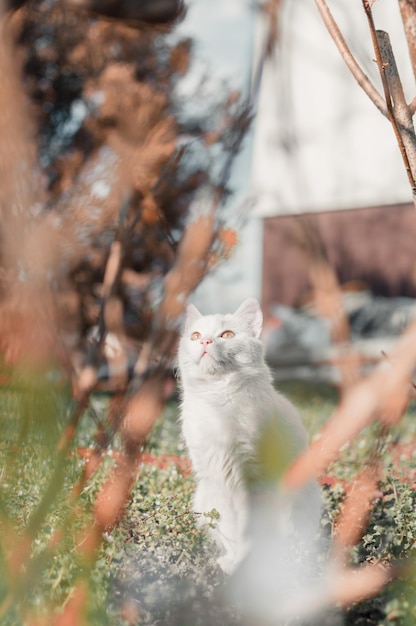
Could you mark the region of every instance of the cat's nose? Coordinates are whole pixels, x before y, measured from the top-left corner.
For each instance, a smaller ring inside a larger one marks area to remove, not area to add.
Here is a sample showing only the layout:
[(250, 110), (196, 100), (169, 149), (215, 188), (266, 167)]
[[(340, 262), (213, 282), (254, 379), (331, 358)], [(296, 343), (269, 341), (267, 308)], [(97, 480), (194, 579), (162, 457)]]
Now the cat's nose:
[(200, 343), (203, 345), (207, 345), (212, 343), (212, 339), (207, 337), (208, 338), (202, 338)]

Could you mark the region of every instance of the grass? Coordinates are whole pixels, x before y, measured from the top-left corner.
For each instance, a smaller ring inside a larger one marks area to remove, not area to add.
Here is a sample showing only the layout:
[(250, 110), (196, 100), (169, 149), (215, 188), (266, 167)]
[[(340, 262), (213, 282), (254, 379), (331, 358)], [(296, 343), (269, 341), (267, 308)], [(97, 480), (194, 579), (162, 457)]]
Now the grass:
[[(34, 515), (54, 474), (57, 443), (65, 424), (65, 411), (70, 402), (69, 396), (46, 385), (23, 391), (3, 391), (0, 401), (1, 438), (0, 449), (0, 522), (1, 532), (0, 577), (0, 601), (12, 591), (13, 603), (0, 614), (2, 626), (23, 625), (28, 615), (41, 615), (51, 604), (58, 609), (69, 601), (77, 580), (86, 573), (79, 544), (83, 529), (91, 523), (95, 495), (114, 460), (108, 456), (95, 477), (86, 486), (77, 500), (70, 495), (81, 474), (83, 463), (76, 451), (77, 446), (93, 446), (94, 421), (85, 414), (72, 454), (68, 457), (57, 491), (59, 496), (41, 520)], [(203, 532), (197, 528), (190, 506), (193, 489), (193, 478), (171, 462), (162, 467), (149, 463), (143, 465), (123, 520), (113, 532), (105, 536), (95, 563), (87, 572), (89, 582), (88, 625), (121, 626), (128, 624), (196, 625), (201, 624), (238, 624), (239, 618), (223, 597), (223, 576), (216, 566), (214, 550)], [(410, 558), (416, 537), (415, 494), (412, 482), (416, 474), (416, 455), (409, 454), (402, 460), (391, 451), (391, 444), (399, 444), (407, 451), (415, 434), (415, 408), (411, 406), (405, 419), (383, 442), (385, 473), (369, 524), (360, 544), (352, 550), (351, 561), (357, 564), (367, 561)], [(346, 624), (364, 626), (413, 624), (415, 599), (413, 580), (416, 576), (411, 564), (408, 578), (392, 585), (376, 598), (354, 606), (342, 616)], [(374, 445), (375, 429), (371, 427), (364, 431), (329, 470), (334, 482), (324, 488), (327, 510), (323, 523), (328, 532), (333, 528), (347, 485), (361, 466), (368, 450)], [(337, 402), (337, 391), (328, 386), (286, 383), (279, 388), (298, 406), (312, 438), (330, 415)], [(171, 401), (149, 438), (147, 452), (156, 457), (166, 454), (182, 457), (186, 454), (179, 435), (176, 403)], [(10, 572), (8, 549), (17, 550), (20, 537), (28, 527), (32, 529), (30, 572)], [(216, 522), (207, 515), (207, 524)], [(60, 541), (52, 541), (59, 532)]]

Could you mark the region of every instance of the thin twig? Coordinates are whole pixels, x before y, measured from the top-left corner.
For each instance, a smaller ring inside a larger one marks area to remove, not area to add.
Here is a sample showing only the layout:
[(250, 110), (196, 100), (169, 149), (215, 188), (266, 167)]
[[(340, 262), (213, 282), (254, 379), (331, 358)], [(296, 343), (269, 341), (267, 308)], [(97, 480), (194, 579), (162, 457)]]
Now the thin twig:
[[(362, 4), (367, 17), (369, 27), (377, 64), (382, 82), (389, 119), (392, 125), (405, 167), (414, 198), (416, 201), (416, 184), (409, 157), (402, 134), (402, 130), (399, 126), (394, 109), (392, 92), (390, 87), (394, 69), (393, 66), (390, 70), (391, 74), (388, 74), (387, 69), (390, 65), (395, 64), (393, 54), (391, 50), (387, 53), (388, 48), (385, 37), (381, 31), (376, 31), (371, 6), (369, 0), (362, 0)], [(398, 76), (396, 69), (395, 83), (397, 84)], [(382, 40), (383, 54), (380, 46)], [(394, 91), (397, 95), (397, 86)]]
[[(398, 0), (399, 7), (400, 9), (410, 56), (413, 72), (416, 78), (416, 39), (415, 35), (416, 29), (416, 6), (414, 0)], [(412, 115), (415, 111), (413, 107)], [(412, 104), (408, 106), (412, 108)]]
[(388, 112), (385, 101), (381, 95), (357, 62), (350, 50), (340, 30), (327, 5), (325, 0), (314, 0), (320, 13), (323, 21), (328, 31), (339, 51), (344, 61), (355, 79), (367, 95), (384, 116), (388, 118)]

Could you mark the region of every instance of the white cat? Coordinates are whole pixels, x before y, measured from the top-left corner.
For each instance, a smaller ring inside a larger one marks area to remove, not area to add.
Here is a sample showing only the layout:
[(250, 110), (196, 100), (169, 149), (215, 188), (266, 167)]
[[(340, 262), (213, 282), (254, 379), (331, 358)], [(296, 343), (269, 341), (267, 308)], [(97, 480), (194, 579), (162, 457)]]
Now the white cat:
[[(262, 343), (260, 339), (263, 318), (259, 303), (254, 299), (246, 299), (234, 314), (219, 314), (204, 316), (192, 305), (188, 305), (184, 331), (180, 341), (178, 355), (182, 392), (181, 422), (183, 435), (188, 448), (196, 478), (196, 488), (193, 505), (195, 512), (203, 513), (216, 509), (219, 514), (218, 524), (211, 531), (220, 551), (219, 565), (227, 573), (231, 573), (247, 553), (250, 543), (248, 530), (254, 508), (259, 507), (272, 482), (272, 491), (277, 491), (276, 468), (282, 460), (273, 456), (284, 456), (283, 464), (288, 464), (307, 444), (307, 434), (300, 417), (294, 406), (274, 389), (270, 372), (264, 360)], [(290, 514), (293, 518), (295, 508), (301, 516), (315, 516), (317, 525), (320, 508), (320, 498), (317, 484), (308, 485), (306, 498), (313, 499), (310, 507), (301, 497), (301, 502), (290, 507)], [(271, 449), (273, 458), (267, 459)]]

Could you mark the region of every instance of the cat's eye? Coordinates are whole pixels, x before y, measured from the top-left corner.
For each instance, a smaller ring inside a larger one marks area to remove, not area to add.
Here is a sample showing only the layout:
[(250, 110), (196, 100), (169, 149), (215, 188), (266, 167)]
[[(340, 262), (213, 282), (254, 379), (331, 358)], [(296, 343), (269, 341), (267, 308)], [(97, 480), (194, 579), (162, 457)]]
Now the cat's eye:
[(197, 331), (196, 331), (192, 333), (191, 338), (192, 341), (195, 341), (201, 338), (201, 333)]
[(234, 337), (235, 335), (235, 333), (233, 331), (229, 330), (225, 330), (225, 331), (221, 333), (220, 337), (224, 339), (230, 339)]

